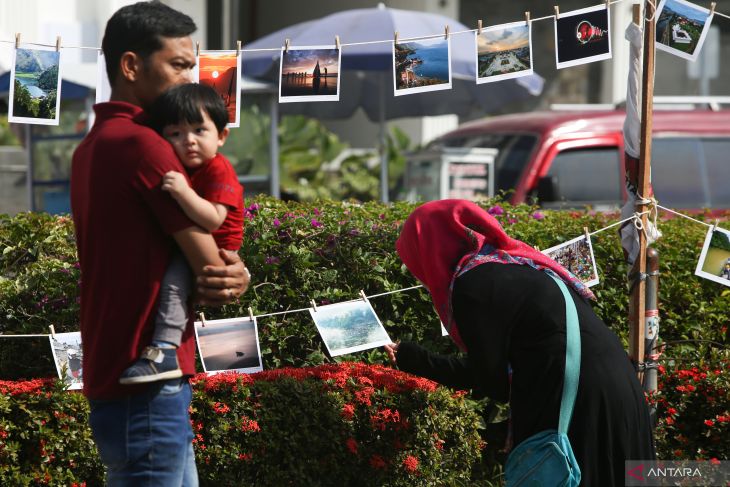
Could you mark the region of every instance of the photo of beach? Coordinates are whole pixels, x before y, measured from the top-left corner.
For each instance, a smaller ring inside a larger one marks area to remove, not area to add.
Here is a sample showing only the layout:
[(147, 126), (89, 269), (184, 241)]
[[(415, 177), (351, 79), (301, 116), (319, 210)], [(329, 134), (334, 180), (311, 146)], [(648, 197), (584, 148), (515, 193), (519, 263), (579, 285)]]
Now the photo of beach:
[(394, 43), (393, 57), (394, 61), (394, 96), (447, 89), (451, 89), (450, 46), (450, 40), (442, 37), (431, 39), (425, 39), (398, 43)]
[(599, 278), (596, 269), (596, 265), (590, 238), (582, 236), (559, 245), (546, 249), (543, 253), (560, 264), (583, 282), (588, 287), (593, 286), (599, 283)]
[(203, 51), (199, 54), (197, 68), (198, 82), (214, 88), (220, 95), (227, 109), (229, 116), (228, 127), (239, 127), (240, 74), (241, 58), (236, 52)]
[(605, 4), (592, 7), (561, 13), (554, 23), (556, 55), (556, 65), (558, 69), (607, 59), (611, 59), (610, 24), (610, 11)]
[(662, 0), (657, 10), (656, 43), (657, 48), (686, 59), (695, 61), (700, 51), (711, 22), (711, 15), (709, 10), (682, 0)]
[(58, 333), (49, 336), (50, 343), (59, 379), (63, 380), (68, 385), (68, 389), (73, 390), (79, 390), (83, 388), (82, 353), (82, 345), (80, 332), (72, 332), (68, 333)]
[(253, 373), (263, 370), (259, 344), (256, 320), (247, 318), (233, 318), (235, 319), (205, 320), (205, 327), (201, 321), (195, 322), (195, 331), (202, 364), (206, 373), (214, 373), (224, 371), (234, 371), (244, 373)]
[(698, 263), (695, 274), (726, 286), (730, 286), (730, 231), (715, 226), (708, 231)]
[(477, 64), (477, 83), (484, 83), (525, 76), (533, 73), (531, 50), (531, 31), (530, 24), (526, 22), (515, 22), (517, 23), (504, 24), (484, 29), (481, 34), (476, 36), (477, 46), (476, 60)]
[(289, 102), (322, 101), (339, 101), (339, 81), (341, 50), (331, 46), (309, 46), (305, 47), (290, 48), (286, 50), (282, 49), (280, 67), (279, 102)]
[(9, 88), (9, 122), (49, 125), (58, 125), (61, 87), (60, 64), (60, 51), (49, 48), (37, 48), (35, 49), (15, 49)]
[(317, 307), (316, 311), (311, 307), (309, 311), (322, 338), (331, 357), (378, 347), (392, 342), (369, 302), (364, 300), (355, 301)]

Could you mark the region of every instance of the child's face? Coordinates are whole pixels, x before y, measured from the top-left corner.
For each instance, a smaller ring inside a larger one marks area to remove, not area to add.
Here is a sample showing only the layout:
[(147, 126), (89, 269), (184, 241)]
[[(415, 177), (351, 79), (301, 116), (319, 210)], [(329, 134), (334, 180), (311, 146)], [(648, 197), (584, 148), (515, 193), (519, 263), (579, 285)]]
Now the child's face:
[(189, 169), (198, 168), (215, 156), (219, 147), (223, 145), (229, 132), (228, 127), (219, 133), (216, 127), (204, 109), (201, 113), (203, 119), (203, 123), (190, 124), (185, 122), (164, 127), (162, 136), (171, 143), (177, 155), (184, 166)]

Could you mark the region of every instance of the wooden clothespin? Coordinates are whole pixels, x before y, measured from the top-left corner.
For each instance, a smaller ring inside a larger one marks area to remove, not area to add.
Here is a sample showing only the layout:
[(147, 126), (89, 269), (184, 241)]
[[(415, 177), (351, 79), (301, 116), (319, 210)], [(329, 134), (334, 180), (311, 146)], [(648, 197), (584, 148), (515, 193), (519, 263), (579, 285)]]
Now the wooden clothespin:
[(610, 9), (611, 1), (612, 0), (606, 0), (606, 9), (608, 10)]
[(363, 290), (360, 290), (359, 293), (363, 301), (367, 302), (367, 297)]
[(716, 6), (716, 2), (712, 2), (710, 6), (710, 16), (713, 16), (715, 12)]
[(248, 307), (249, 318), (253, 323), (254, 319), (254, 315), (253, 312), (252, 307)]
[(51, 335), (55, 340), (56, 336), (54, 325), (50, 324), (49, 327)]
[(584, 236), (587, 242), (588, 241), (590, 240), (590, 236), (588, 228), (588, 227), (583, 226), (584, 232)]
[(199, 57), (200, 55), (200, 42), (198, 41), (196, 41), (196, 56)]
[(398, 40), (399, 36), (398, 31), (395, 31), (394, 34), (394, 44), (396, 45), (398, 44)]
[(634, 4), (632, 7), (632, 17), (633, 23), (637, 25), (641, 25), (641, 5), (639, 4)]
[(445, 35), (444, 39), (448, 40), (449, 36), (449, 25), (446, 25), (445, 28)]
[(242, 42), (239, 40), (237, 40), (237, 56), (240, 56), (242, 47)]
[(207, 326), (206, 325), (205, 317), (203, 312), (200, 312), (199, 315), (200, 320), (202, 328), (203, 327)]
[(340, 38), (339, 35), (335, 35), (335, 45), (337, 50), (340, 50), (341, 48)]
[(287, 39), (285, 39), (284, 53), (288, 53), (288, 51), (290, 43), (290, 39), (288, 37)]
[(57, 36), (56, 41), (56, 51), (59, 52), (60, 52), (61, 42), (61, 36)]
[(477, 29), (477, 35), (481, 35), (482, 33), (483, 24), (481, 19), (479, 19), (477, 23), (478, 24)]
[(15, 48), (19, 50), (21, 38), (21, 33), (16, 33), (15, 36)]
[(554, 9), (556, 20), (558, 19), (560, 14), (559, 8), (560, 7), (556, 5), (555, 4)]
[(530, 21), (530, 11), (526, 11), (525, 14), (525, 19), (527, 24), (529, 25)]
[(711, 228), (711, 231), (714, 232), (717, 228), (719, 225), (719, 219), (715, 219), (714, 223)]
[(311, 299), (311, 304), (314, 311), (317, 312), (317, 307), (315, 302), (314, 299)]

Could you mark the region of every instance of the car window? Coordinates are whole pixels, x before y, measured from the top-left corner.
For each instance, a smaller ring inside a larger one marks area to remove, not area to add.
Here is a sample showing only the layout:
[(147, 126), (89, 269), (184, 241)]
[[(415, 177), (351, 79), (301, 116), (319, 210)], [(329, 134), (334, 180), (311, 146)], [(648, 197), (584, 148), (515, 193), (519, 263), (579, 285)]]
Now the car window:
[(572, 149), (559, 152), (555, 157), (548, 172), (547, 177), (555, 176), (559, 190), (560, 200), (569, 206), (574, 205), (601, 203), (619, 206), (621, 201), (620, 161), (618, 149), (614, 147), (588, 148)]
[(713, 138), (677, 137), (675, 138), (655, 138), (652, 147), (652, 183), (656, 197), (662, 205), (677, 208), (717, 208), (730, 206), (730, 188), (727, 183), (730, 179), (730, 163), (727, 158), (730, 153), (730, 138)]

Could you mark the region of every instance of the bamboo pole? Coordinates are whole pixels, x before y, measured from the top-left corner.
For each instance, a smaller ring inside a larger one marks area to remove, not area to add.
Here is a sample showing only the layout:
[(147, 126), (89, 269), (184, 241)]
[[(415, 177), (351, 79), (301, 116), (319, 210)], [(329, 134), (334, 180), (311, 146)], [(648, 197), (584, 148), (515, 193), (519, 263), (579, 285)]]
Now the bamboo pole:
[[(656, 29), (654, 16), (655, 12), (655, 6), (650, 0), (646, 0), (644, 6), (644, 26), (641, 119), (640, 154), (638, 177), (638, 191), (641, 198), (645, 198), (649, 195), (651, 158), (651, 144), (654, 85), (655, 44)], [(647, 242), (645, 233), (640, 230), (639, 235), (640, 251), (631, 273), (634, 280), (631, 284), (631, 291), (629, 311), (629, 356), (638, 365), (642, 365), (644, 360), (645, 316), (646, 260), (646, 252)], [(647, 205), (641, 203), (637, 205), (636, 211), (642, 213), (647, 210)], [(647, 215), (643, 213), (641, 221), (645, 229), (648, 221)], [(639, 376), (644, 375), (640, 368)]]

